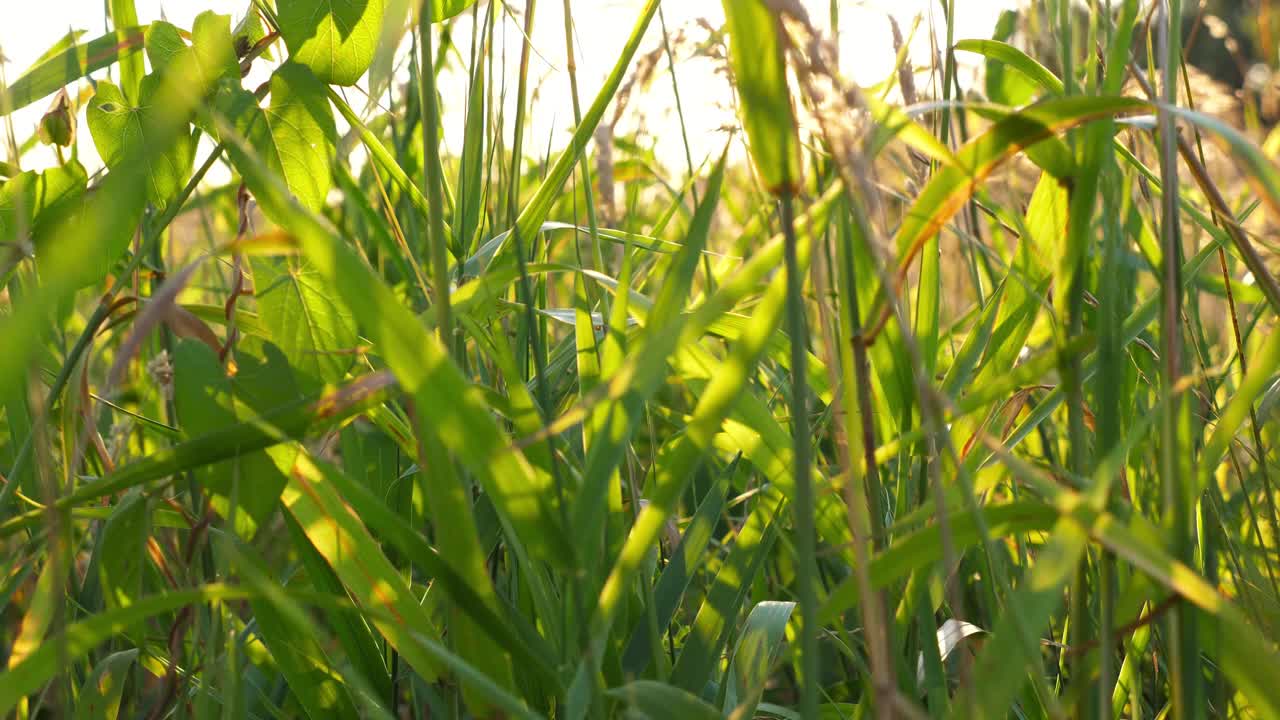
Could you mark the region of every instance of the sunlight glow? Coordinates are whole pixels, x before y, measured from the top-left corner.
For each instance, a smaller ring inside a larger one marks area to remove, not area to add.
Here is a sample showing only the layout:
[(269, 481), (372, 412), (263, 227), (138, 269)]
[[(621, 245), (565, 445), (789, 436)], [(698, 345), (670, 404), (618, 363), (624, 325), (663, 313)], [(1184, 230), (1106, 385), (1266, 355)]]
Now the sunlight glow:
[[(723, 148), (727, 136), (722, 129), (734, 124), (733, 99), (720, 62), (708, 56), (704, 46), (712, 29), (723, 26), (723, 10), (719, 0), (685, 0), (664, 3), (662, 10), (668, 32), (675, 42), (673, 53), (693, 165)], [(945, 20), (935, 0), (839, 0), (841, 69), (850, 80), (866, 87), (885, 81), (893, 68), (895, 55), (888, 17), (896, 18), (903, 35), (911, 39), (911, 60), (916, 67), (930, 67), (931, 47), (945, 42)], [(573, 116), (565, 50), (563, 4), (545, 1), (537, 6), (530, 77), (534, 103), (526, 146), (533, 157), (564, 147), (572, 128)], [(106, 29), (101, 0), (45, 0), (39, 3), (6, 2), (0, 13), (0, 49), (8, 59), (5, 76), (11, 83), (69, 29), (84, 29), (91, 38)], [(684, 171), (686, 162), (667, 58), (662, 53), (662, 24), (654, 22), (639, 54), (654, 53), (655, 73), (645, 87), (633, 93), (616, 129), (619, 134), (641, 131), (642, 137), (653, 139), (656, 157), (666, 167)], [(608, 71), (615, 49), (623, 44), (641, 4), (640, 0), (573, 2), (580, 101), (585, 108)], [(249, 4), (246, 0), (137, 0), (137, 12), (142, 23), (161, 18), (187, 28), (199, 12), (211, 10), (238, 18)], [(1001, 11), (1021, 4), (1019, 0), (958, 0), (954, 38), (988, 37)], [(445, 147), (452, 152), (461, 147), (467, 77), (454, 66), (441, 77), (440, 90), (445, 99)], [(508, 78), (516, 77), (521, 28), (507, 15), (497, 35), (507, 48)], [(13, 131), (19, 144), (31, 135), (46, 108), (43, 100), (14, 114)], [(473, 25), (469, 12), (455, 22), (453, 37), (463, 54), (467, 51)], [(829, 29), (829, 1), (803, 0), (816, 26)], [(101, 165), (91, 142), (81, 142), (81, 159), (91, 172)], [(26, 157), (28, 166), (52, 165), (54, 155), (42, 147)], [(346, 92), (357, 108), (365, 102), (357, 88)], [(960, 56), (962, 72), (974, 73), (977, 69)], [(931, 78), (921, 72), (917, 85), (927, 87)], [(515, 95), (512, 79), (508, 97)]]

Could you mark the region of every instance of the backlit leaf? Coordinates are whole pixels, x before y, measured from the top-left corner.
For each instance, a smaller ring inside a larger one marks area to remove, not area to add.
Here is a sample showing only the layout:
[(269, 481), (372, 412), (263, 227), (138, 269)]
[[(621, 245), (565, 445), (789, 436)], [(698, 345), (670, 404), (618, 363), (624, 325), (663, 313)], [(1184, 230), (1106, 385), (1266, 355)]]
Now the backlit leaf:
[(340, 85), (352, 85), (365, 73), (372, 61), (380, 31), (384, 0), (280, 0), (277, 4), (280, 29), (293, 60), (310, 68), (322, 82)]

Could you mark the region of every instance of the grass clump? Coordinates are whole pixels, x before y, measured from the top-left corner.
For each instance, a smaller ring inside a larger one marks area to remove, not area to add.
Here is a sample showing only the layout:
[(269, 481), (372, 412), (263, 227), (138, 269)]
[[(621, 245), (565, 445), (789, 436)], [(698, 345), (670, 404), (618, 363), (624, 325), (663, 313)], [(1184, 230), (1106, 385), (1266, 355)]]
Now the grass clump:
[[(1279, 717), (1276, 467), (1280, 292), (1269, 235), (1280, 212), (1280, 171), (1256, 109), (1202, 114), (1179, 2), (1037, 3), (1004, 17), (990, 39), (939, 35), (938, 67), (914, 69), (896, 22), (897, 67), (879, 86), (857, 87), (842, 75), (833, 38), (843, 4), (817, 19), (797, 1), (725, 0), (701, 43), (670, 32), (658, 0), (636, 3), (632, 29), (613, 57), (579, 57), (582, 3), (562, 2), (572, 125), (564, 150), (530, 130), (541, 107), (530, 69), (536, 4), (254, 1), (240, 18), (201, 13), (190, 28), (139, 20), (131, 0), (112, 0), (109, 34), (64, 42), (0, 91), (3, 114), (55, 96), (31, 142), (10, 141), (0, 177), (4, 296), (0, 361), (0, 715), (20, 717), (878, 717)], [(668, 81), (680, 98), (682, 55), (720, 63), (744, 132), (727, 134), (724, 151), (696, 158), (688, 135), (655, 139), (678, 146), (683, 171), (664, 170), (644, 130), (628, 130), (626, 113)], [(608, 67), (594, 95), (580, 94), (579, 67)], [(960, 59), (983, 65), (983, 81), (965, 86)], [(81, 159), (90, 143), (106, 167), (91, 174)], [(40, 141), (54, 149), (42, 170), (29, 153)], [(465, 94), (442, 93), (444, 77), (465, 77)]]

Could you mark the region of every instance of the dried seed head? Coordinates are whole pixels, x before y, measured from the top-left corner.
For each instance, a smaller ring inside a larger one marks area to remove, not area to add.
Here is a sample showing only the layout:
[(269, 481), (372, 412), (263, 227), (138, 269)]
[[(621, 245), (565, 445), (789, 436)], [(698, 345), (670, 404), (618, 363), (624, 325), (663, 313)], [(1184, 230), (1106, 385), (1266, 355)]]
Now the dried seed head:
[(167, 351), (163, 350), (148, 362), (146, 367), (147, 373), (160, 390), (164, 397), (170, 402), (173, 398), (173, 385), (174, 369)]

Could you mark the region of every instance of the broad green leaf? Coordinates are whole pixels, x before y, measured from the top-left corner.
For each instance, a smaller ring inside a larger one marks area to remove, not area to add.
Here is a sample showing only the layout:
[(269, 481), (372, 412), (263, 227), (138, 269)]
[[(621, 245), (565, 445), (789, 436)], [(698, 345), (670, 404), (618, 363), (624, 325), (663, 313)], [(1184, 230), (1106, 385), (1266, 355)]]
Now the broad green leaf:
[(154, 112), (149, 114), (148, 143), (131, 149), (86, 198), (80, 211), (58, 223), (43, 251), (40, 284), (25, 293), (23, 301), (0, 319), (0, 343), (7, 351), (0, 355), (0, 397), (5, 397), (27, 381), (29, 366), (45, 336), (51, 311), (65, 306), (77, 289), (101, 280), (125, 251), (145, 206), (147, 181), (153, 166), (161, 162), (174, 145), (190, 141), (188, 119), (208, 90), (192, 67), (190, 77), (187, 72), (169, 73), (154, 94)]
[(779, 18), (765, 0), (723, 0), (727, 29), (730, 40), (730, 63), (741, 108), (742, 122), (747, 134), (753, 161), (768, 191), (775, 194), (794, 193), (802, 181), (801, 150), (787, 77), (787, 72)]
[(107, 67), (143, 48), (145, 39), (145, 28), (135, 27), (109, 33), (86, 44), (72, 46), (38, 63), (9, 86), (5, 97), (0, 98), (0, 116), (29, 105), (53, 93), (90, 73)]
[(125, 494), (113, 510), (104, 527), (98, 542), (101, 549), (98, 559), (98, 570), (103, 598), (108, 608), (127, 607), (141, 595), (143, 575), (147, 561), (146, 542), (151, 531), (150, 514), (146, 497), (138, 489)]
[(330, 166), (333, 159), (336, 129), (324, 86), (303, 66), (290, 62), (283, 65), (273, 74), (270, 87), (271, 101), (266, 117), (272, 143), (267, 147), (259, 147), (259, 152), (266, 155), (271, 166), (279, 171), (291, 191), (303, 206), (313, 211), (320, 209), (332, 184)]
[[(237, 57), (242, 57), (260, 41), (267, 37), (267, 30), (254, 3), (250, 1), (244, 15), (232, 30), (232, 41), (233, 49)], [(269, 49), (263, 52), (263, 57), (269, 60), (273, 59)]]
[(118, 716), (121, 700), (129, 674), (138, 657), (139, 650), (135, 648), (114, 653), (102, 659), (85, 680), (76, 701), (74, 716), (76, 720), (115, 720)]
[[(136, 105), (127, 100), (119, 88), (107, 81), (102, 81), (86, 112), (87, 122), (96, 147), (108, 167), (113, 170), (121, 166), (127, 157), (140, 155), (145, 147), (155, 142), (149, 131), (156, 123), (155, 116), (168, 110), (157, 105), (157, 91), (160, 79), (153, 73), (142, 80)], [(183, 133), (172, 146), (148, 165), (145, 177), (146, 197), (154, 203), (163, 206), (176, 196), (191, 175), (196, 141), (190, 133)]]
[(431, 19), (435, 22), (439, 22), (450, 18), (464, 11), (476, 3), (476, 0), (431, 0), (432, 12)]
[(229, 26), (230, 17), (205, 10), (196, 17), (190, 34), (191, 46), (187, 45), (180, 30), (166, 21), (156, 21), (148, 30), (146, 40), (147, 55), (156, 73), (167, 72), (181, 58), (188, 58), (189, 67), (199, 74), (202, 82), (216, 88), (220, 83), (238, 88), (240, 84), (240, 68), (234, 52)]
[(290, 360), (306, 390), (319, 389), (313, 384), (334, 384), (343, 378), (354, 361), (357, 342), (354, 320), (345, 306), (336, 302), (329, 285), (306, 259), (298, 256), (272, 258), (251, 257), (255, 291), (261, 319), (273, 341)]
[(381, 26), (384, 0), (279, 0), (277, 4), (279, 26), (292, 60), (308, 66), (323, 83), (342, 85), (354, 85), (369, 67), (372, 62)]
[(147, 29), (145, 43), (146, 54), (154, 71), (163, 72), (172, 65), (177, 58), (189, 49), (177, 27), (170, 23), (162, 20), (152, 23)]
[[(36, 185), (35, 201), (40, 213), (32, 220), (31, 238), (35, 246), (37, 263), (43, 274), (48, 274), (56, 262), (50, 251), (54, 244), (69, 228), (79, 231), (83, 231), (92, 196), (87, 190), (88, 177), (83, 167), (75, 160), (63, 166), (46, 170)], [(101, 270), (114, 264), (118, 254), (127, 244), (144, 209), (144, 193), (136, 192), (119, 206), (124, 213), (132, 213), (131, 217), (100, 228), (105, 241), (96, 258), (97, 265), (86, 265), (78, 277), (78, 286), (91, 284)]]
[[(174, 353), (174, 404), (178, 420), (187, 436), (192, 438), (216, 432), (237, 424), (240, 412), (237, 408), (237, 382), (230, 377), (212, 350), (202, 343), (192, 340), (183, 340), (176, 345)], [(196, 477), (210, 493), (212, 506), (225, 518), (234, 518), (237, 532), (250, 538), (274, 510), (285, 481), (266, 454), (259, 452), (248, 452), (217, 464), (197, 470)], [(278, 383), (292, 385), (288, 370), (281, 359), (268, 366)], [(254, 363), (254, 359), (241, 355), (238, 361), (244, 368)]]
[[(322, 207), (332, 183), (330, 167), (333, 158), (336, 130), (323, 85), (303, 66), (290, 62), (280, 67), (271, 78), (271, 104), (265, 112), (251, 93), (236, 87), (219, 96), (219, 111), (231, 121), (239, 134), (247, 139), (252, 149), (274, 174), (283, 180), (291, 194), (306, 208), (315, 212)], [(244, 166), (247, 149), (233, 143), (228, 146), (228, 152), (237, 168)], [(246, 182), (256, 195), (264, 194), (253, 173), (246, 173)], [(272, 220), (280, 222), (282, 218), (273, 216), (273, 207), (268, 204), (263, 209)]]
[(87, 183), (87, 172), (78, 161), (73, 160), (64, 165), (53, 167), (39, 173), (28, 171), (16, 176), (0, 186), (0, 240), (9, 243), (20, 243), (18, 232), (25, 231), (35, 245), (40, 246), (44, 234), (51, 230), (69, 212), (75, 209), (82, 199)]

